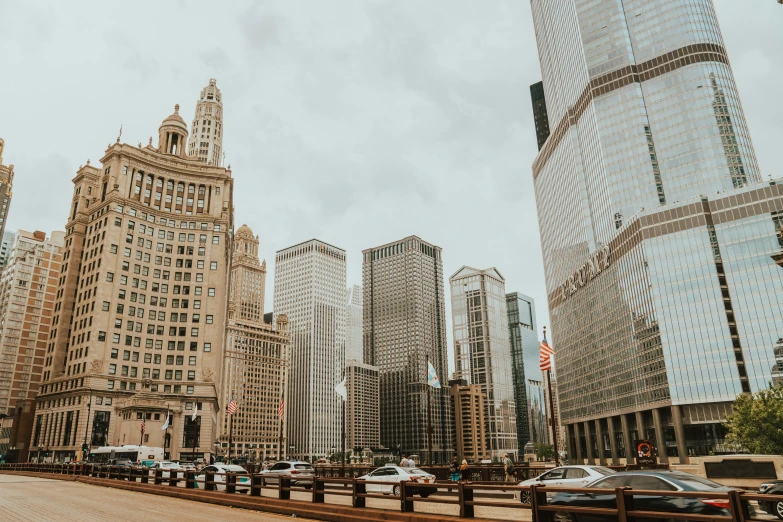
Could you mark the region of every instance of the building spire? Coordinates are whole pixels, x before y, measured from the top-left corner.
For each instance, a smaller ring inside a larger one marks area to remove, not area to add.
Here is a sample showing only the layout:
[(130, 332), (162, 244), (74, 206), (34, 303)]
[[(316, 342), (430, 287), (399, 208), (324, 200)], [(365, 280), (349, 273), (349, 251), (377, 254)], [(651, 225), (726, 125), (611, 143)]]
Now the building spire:
[(214, 166), (222, 166), (225, 158), (222, 147), (223, 128), (222, 113), (223, 106), (221, 93), (216, 84), (215, 78), (209, 80), (209, 84), (203, 89), (196, 107), (192, 123), (190, 138), (188, 144), (188, 155), (197, 158), (203, 163)]

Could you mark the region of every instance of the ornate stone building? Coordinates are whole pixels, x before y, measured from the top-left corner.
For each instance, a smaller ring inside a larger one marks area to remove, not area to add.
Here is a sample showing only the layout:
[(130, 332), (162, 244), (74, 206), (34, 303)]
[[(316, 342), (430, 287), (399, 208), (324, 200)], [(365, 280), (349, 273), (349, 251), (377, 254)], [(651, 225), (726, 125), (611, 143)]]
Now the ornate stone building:
[[(285, 314), (277, 315), (277, 329), (264, 322), (264, 303), (266, 263), (259, 263), (258, 240), (247, 225), (242, 225), (234, 236), (225, 356), (224, 356), (220, 440), (223, 448), (228, 449), (229, 437), (232, 442), (231, 455), (246, 455), (254, 460), (264, 460), (270, 457), (281, 458), (280, 445), (285, 449), (278, 410), (287, 381), (289, 340), (288, 331), (288, 320)], [(232, 398), (237, 402), (238, 410), (231, 418), (232, 428), (225, 409)]]
[(12, 196), (12, 188), (14, 173), (14, 165), (4, 165), (3, 160), (4, 140), (0, 138), (0, 238), (3, 237)]
[[(88, 162), (77, 171), (66, 229), (62, 271), (56, 295), (53, 326), (45, 356), (44, 384), (38, 398), (33, 443), (51, 449), (55, 460), (78, 459), (83, 441), (96, 446), (140, 443), (164, 447), (169, 458), (179, 458), (183, 452), (210, 455), (218, 431), (219, 393), (225, 334), (231, 234), (233, 226), (233, 182), (230, 169), (205, 164), (185, 153), (188, 131), (177, 106), (159, 127), (158, 143), (134, 146), (119, 142), (108, 146), (97, 168)], [(197, 406), (196, 431), (188, 424)], [(140, 435), (141, 419), (146, 419), (146, 434)], [(169, 414), (171, 419), (166, 430), (162, 429)]]
[(192, 125), (192, 130), (188, 144), (188, 155), (197, 158), (203, 163), (214, 166), (222, 166), (223, 151), (222, 147), (223, 127), (223, 107), (221, 93), (216, 86), (216, 79), (210, 79), (209, 84), (201, 92), (200, 98), (197, 104)]

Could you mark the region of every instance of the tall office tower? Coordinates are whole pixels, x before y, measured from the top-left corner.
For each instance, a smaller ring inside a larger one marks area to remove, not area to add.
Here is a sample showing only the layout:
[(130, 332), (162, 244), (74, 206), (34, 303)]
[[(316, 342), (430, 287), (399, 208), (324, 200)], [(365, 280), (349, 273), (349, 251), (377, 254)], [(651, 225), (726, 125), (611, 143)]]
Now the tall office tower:
[(450, 277), (452, 319), (454, 334), (455, 378), (480, 386), (487, 402), (484, 409), (487, 445), (491, 457), (501, 458), (505, 452), (512, 456), (518, 452), (516, 409), (512, 357), (509, 335), (507, 304), (505, 294), (505, 279), (495, 267), (482, 270), (464, 266)]
[(346, 386), (348, 394), (346, 405), (346, 453), (350, 453), (351, 448), (358, 451), (368, 448), (380, 448), (379, 405), (379, 391), (378, 368), (350, 359), (346, 361)]
[(276, 252), (274, 295), (274, 312), (277, 318), (282, 314), (287, 314), (291, 339), (290, 366), (286, 397), (286, 420), (285, 429), (288, 440), (288, 454), (296, 458), (315, 458), (329, 455), (331, 448), (341, 447), (342, 399), (335, 393), (335, 386), (343, 380), (345, 363), (345, 323), (346, 255), (344, 250), (315, 239)]
[(470, 384), (464, 379), (451, 379), (449, 383), (449, 393), (451, 400), (452, 415), (454, 422), (455, 452), (460, 461), (464, 459), (472, 463), (477, 463), (491, 457), (487, 444), (486, 413), (485, 408), (488, 399), (479, 384)]
[(15, 236), (14, 232), (10, 231), (5, 231), (2, 236), (2, 241), (0, 244), (0, 270), (4, 269), (8, 263), (10, 253), (13, 246)]
[(354, 285), (347, 290), (346, 334), (346, 340), (345, 357), (346, 361), (353, 360), (361, 363), (363, 360), (363, 317), (362, 313), (363, 301), (362, 285)]
[(55, 231), (48, 240), (44, 231), (29, 232), (19, 229), (11, 248), (8, 265), (3, 271), (0, 284), (0, 413), (12, 416), (18, 401), (36, 397), (41, 383), (43, 363), (50, 331), (58, 278), (60, 274), (65, 232)]
[(545, 393), (546, 384), (539, 363), (539, 338), (534, 299), (520, 293), (513, 292), (506, 295), (511, 352), (512, 370), (516, 408), (516, 425), (518, 445), (522, 448), (527, 442), (540, 443), (550, 443), (547, 415), (549, 408)]
[(723, 422), (736, 395), (766, 388), (774, 361), (773, 345), (783, 332), (779, 319), (783, 310), (783, 271), (772, 258), (783, 246), (780, 228), (783, 217), (783, 182), (762, 182), (734, 79), (711, 0), (666, 0), (535, 0), (531, 2), (552, 133), (532, 164), (539, 219), (562, 420), (568, 430), (569, 455), (579, 460), (619, 462), (636, 438), (657, 438), (660, 461), (723, 451)]
[(222, 122), (223, 114), (223, 107), (221, 93), (217, 87), (215, 79), (210, 79), (209, 83), (202, 91), (196, 107), (192, 124), (190, 138), (188, 142), (188, 155), (197, 158), (203, 163), (213, 166), (222, 166), (223, 150), (222, 146), (223, 132)]
[[(107, 147), (99, 168), (86, 164), (77, 171), (66, 229), (63, 263), (44, 368), (44, 383), (38, 397), (33, 444), (52, 449), (55, 461), (80, 457), (83, 442), (94, 446), (140, 443), (163, 448), (170, 459), (193, 451), (188, 437), (197, 437), (197, 449), (209, 456), (218, 430), (220, 376), (223, 360), (230, 253), (230, 234), (233, 227), (233, 181), (230, 170), (206, 165), (184, 154), (188, 131), (176, 108), (159, 127), (158, 145), (136, 146), (118, 142)], [(184, 427), (198, 405), (198, 433)], [(140, 437), (140, 423), (146, 421), (146, 433)], [(169, 415), (171, 420), (167, 430), (160, 430)]]
[(3, 152), (5, 143), (3, 139), (0, 139), (0, 237), (4, 237), (4, 233), (12, 197), (12, 190), (14, 174), (14, 165), (3, 165)]
[(420, 455), (422, 463), (428, 460), (427, 423), (427, 398), (426, 393), (430, 393), (433, 440), (433, 457), (436, 462), (447, 462), (453, 454), (453, 425), (447, 387), (435, 389), (427, 385), (427, 360), (432, 363), (440, 379), (444, 383), (448, 372), (445, 315), (444, 286), (441, 249), (413, 235), (397, 241), (363, 251), (363, 315), (364, 363), (379, 367), (381, 445), (395, 449), (399, 446), (403, 453)]
[(544, 90), (543, 82), (539, 82), (530, 86), (530, 90), (538, 148), (540, 151), (550, 134), (549, 123)]
[(277, 329), (264, 322), (264, 300), (266, 264), (259, 261), (258, 252), (259, 240), (245, 224), (234, 234), (225, 354), (222, 375), (222, 404), (227, 405), (233, 399), (238, 403), (238, 411), (229, 417), (223, 407), (220, 419), (220, 440), (226, 450), (231, 437), (231, 455), (244, 455), (263, 460), (269, 457), (282, 458), (281, 425), (278, 410), (287, 379), (289, 342), (287, 317), (283, 313), (277, 317)]

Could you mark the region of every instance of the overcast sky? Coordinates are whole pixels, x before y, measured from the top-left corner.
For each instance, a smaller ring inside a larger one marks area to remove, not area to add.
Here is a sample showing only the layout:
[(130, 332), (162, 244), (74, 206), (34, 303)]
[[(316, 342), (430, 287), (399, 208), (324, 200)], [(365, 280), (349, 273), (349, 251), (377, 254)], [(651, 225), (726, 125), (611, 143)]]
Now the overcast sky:
[[(506, 277), (506, 290), (527, 293), (536, 299), (539, 327), (548, 323), (536, 210), (530, 167), (537, 151), (528, 86), (541, 78), (528, 0), (406, 0), (150, 1), (116, 2), (0, 0), (0, 136), (6, 140), (4, 163), (15, 163), (14, 195), (7, 230), (64, 229), (75, 171), (90, 158), (95, 166), (123, 124), (123, 142), (145, 144), (178, 102), (185, 122), (191, 121), (200, 90), (214, 77), (224, 97), (224, 147), (235, 178), (235, 222), (248, 224), (260, 238), (260, 254), (268, 260), (266, 308), (271, 311), (275, 251), (314, 237), (348, 250), (348, 284), (361, 283), (361, 250), (414, 234), (443, 248), (445, 279), (465, 264), (481, 269), (494, 266)], [(774, 0), (714, 0), (763, 175), (782, 176), (783, 7)]]

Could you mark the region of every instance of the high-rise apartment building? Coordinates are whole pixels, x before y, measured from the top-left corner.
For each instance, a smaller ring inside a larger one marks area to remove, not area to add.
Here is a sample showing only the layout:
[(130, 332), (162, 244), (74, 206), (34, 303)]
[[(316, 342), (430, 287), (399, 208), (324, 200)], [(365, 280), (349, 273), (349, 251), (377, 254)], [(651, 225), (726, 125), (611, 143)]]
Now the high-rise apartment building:
[(452, 414), (454, 422), (455, 448), (456, 455), (460, 461), (464, 459), (476, 464), (482, 460), (491, 458), (487, 443), (486, 414), (485, 409), (487, 401), (486, 395), (478, 384), (470, 384), (464, 379), (451, 379), (449, 383), (449, 392), (451, 400)]
[[(218, 430), (220, 382), (225, 334), (231, 234), (233, 227), (233, 181), (230, 170), (205, 164), (186, 154), (187, 126), (176, 108), (159, 127), (158, 145), (134, 146), (118, 142), (109, 146), (100, 161), (100, 169), (87, 163), (77, 171), (66, 229), (63, 262), (44, 368), (44, 383), (38, 397), (33, 446), (42, 445), (52, 450), (55, 460), (78, 459), (83, 441), (94, 446), (140, 443), (163, 447), (169, 458), (177, 458), (184, 452), (210, 455)], [(197, 406), (196, 431), (188, 424)], [(146, 433), (140, 437), (141, 420), (146, 422)], [(168, 416), (170, 420), (167, 431), (161, 429)]]
[(264, 302), (266, 263), (258, 260), (258, 239), (246, 225), (242, 225), (234, 235), (225, 352), (222, 376), (221, 404), (226, 405), (234, 398), (238, 406), (237, 412), (231, 416), (227, 415), (225, 407), (221, 410), (220, 425), (220, 441), (226, 449), (231, 439), (231, 455), (244, 455), (263, 460), (269, 457), (283, 458), (285, 441), (281, 441), (281, 424), (277, 409), (283, 396), (287, 379), (289, 342), (287, 317), (283, 313), (277, 317), (277, 328), (264, 322)]
[(363, 294), (361, 285), (354, 285), (348, 288), (347, 293), (346, 332), (346, 341), (345, 356), (346, 362), (350, 360), (361, 362), (363, 361), (363, 299)]
[(14, 173), (14, 165), (3, 165), (3, 153), (5, 144), (4, 140), (0, 138), (0, 237), (4, 237), (4, 233), (6, 225), (12, 197), (12, 192)]
[(346, 387), (348, 395), (346, 403), (346, 454), (352, 449), (360, 451), (366, 448), (380, 448), (379, 405), (379, 391), (378, 368), (353, 360), (347, 359), (346, 364)]
[(532, 164), (557, 371), (557, 383), (562, 421), (568, 432), (568, 454), (577, 461), (620, 462), (635, 438), (656, 438), (660, 460), (725, 452), (723, 422), (737, 394), (766, 388), (775, 359), (772, 347), (781, 335), (780, 317), (783, 310), (783, 272), (773, 259), (783, 246), (780, 228), (783, 217), (783, 183), (762, 181), (712, 1), (668, 0), (591, 1), (583, 0), (532, 0), (532, 7), (551, 134)]
[(2, 242), (0, 242), (0, 270), (4, 269), (8, 263), (10, 253), (13, 246), (15, 236), (14, 232), (10, 231), (5, 231), (2, 236)]
[(539, 342), (534, 299), (520, 293), (513, 292), (506, 295), (512, 366), (516, 411), (516, 425), (518, 445), (522, 447), (529, 442), (538, 443), (550, 442), (547, 415), (549, 408), (545, 393), (546, 384), (539, 363)]
[(543, 82), (538, 82), (530, 86), (530, 90), (538, 148), (540, 151), (550, 134), (548, 115), (546, 105)]
[(188, 146), (188, 155), (198, 159), (203, 163), (213, 166), (222, 166), (223, 160), (223, 150), (222, 146), (223, 132), (223, 104), (220, 90), (216, 87), (216, 79), (210, 79), (209, 83), (201, 92), (194, 114)]
[(504, 453), (514, 455), (518, 452), (516, 402), (513, 378), (513, 368), (509, 334), (507, 306), (505, 292), (505, 279), (495, 267), (482, 270), (464, 266), (450, 277), (452, 321), (454, 334), (455, 378), (480, 387), (487, 402), (484, 409), (486, 431), (483, 435), (487, 441), (486, 446), (491, 457), (502, 458)]
[(344, 250), (321, 241), (314, 239), (277, 251), (275, 262), (274, 312), (278, 320), (282, 313), (288, 317), (291, 343), (286, 400), (286, 420), (285, 429), (288, 440), (288, 454), (296, 458), (314, 458), (331, 455), (331, 448), (341, 447), (342, 398), (335, 393), (335, 386), (343, 380), (345, 365), (346, 255)]
[(8, 263), (0, 278), (0, 412), (13, 417), (15, 407), (18, 401), (35, 398), (38, 393), (42, 377), (44, 359), (50, 332), (58, 280), (60, 272), (64, 242), (64, 232), (54, 231), (48, 239), (43, 231), (30, 232), (19, 230), (11, 247)]
[(427, 360), (431, 362), (440, 378), (445, 379), (448, 371), (445, 314), (444, 283), (441, 249), (413, 235), (397, 241), (363, 251), (363, 313), (364, 363), (379, 367), (381, 444), (385, 447), (395, 449), (399, 446), (403, 453), (419, 455), (424, 463), (428, 458), (427, 425), (427, 393), (430, 393), (433, 436), (433, 457), (436, 462), (447, 462), (453, 454), (453, 425), (447, 387), (435, 389), (427, 385)]

